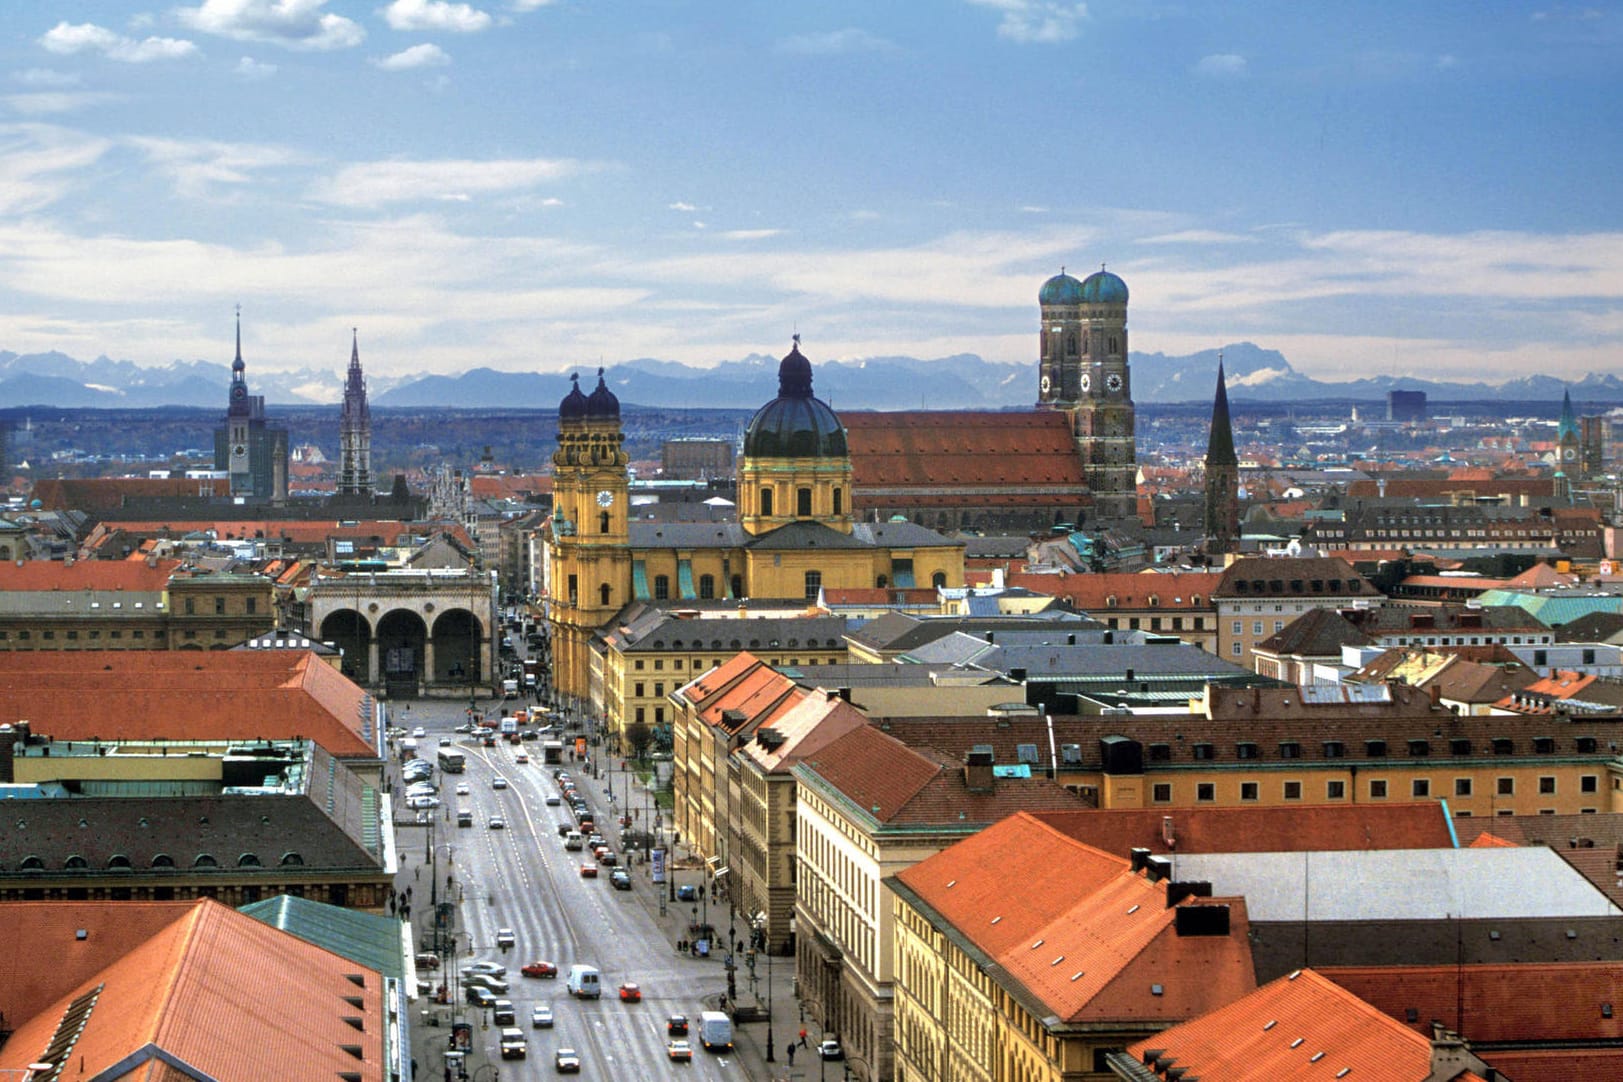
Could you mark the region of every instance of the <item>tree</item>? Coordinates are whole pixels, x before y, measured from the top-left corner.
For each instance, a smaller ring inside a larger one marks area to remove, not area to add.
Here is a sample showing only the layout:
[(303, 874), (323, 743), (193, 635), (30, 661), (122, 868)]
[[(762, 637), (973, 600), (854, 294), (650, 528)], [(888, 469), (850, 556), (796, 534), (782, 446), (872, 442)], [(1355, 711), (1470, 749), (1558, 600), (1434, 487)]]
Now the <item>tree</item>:
[(625, 727), (623, 736), (632, 756), (637, 759), (643, 759), (653, 735), (651, 727), (645, 722), (630, 722)]

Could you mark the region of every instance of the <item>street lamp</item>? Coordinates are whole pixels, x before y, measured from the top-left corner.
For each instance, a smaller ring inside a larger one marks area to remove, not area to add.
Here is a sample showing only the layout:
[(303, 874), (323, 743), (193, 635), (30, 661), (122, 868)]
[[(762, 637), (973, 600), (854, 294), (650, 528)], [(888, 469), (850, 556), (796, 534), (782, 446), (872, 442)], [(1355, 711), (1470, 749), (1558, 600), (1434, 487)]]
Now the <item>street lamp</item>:
[(763, 911), (756, 911), (751, 918), (751, 925), (755, 933), (755, 937), (767, 954), (768, 973), (767, 1022), (767, 1045), (765, 1058), (767, 1062), (774, 1062), (775, 1048), (772, 1008), (773, 993), (771, 972), (772, 966), (772, 957), (769, 943), (766, 938), (767, 914)]

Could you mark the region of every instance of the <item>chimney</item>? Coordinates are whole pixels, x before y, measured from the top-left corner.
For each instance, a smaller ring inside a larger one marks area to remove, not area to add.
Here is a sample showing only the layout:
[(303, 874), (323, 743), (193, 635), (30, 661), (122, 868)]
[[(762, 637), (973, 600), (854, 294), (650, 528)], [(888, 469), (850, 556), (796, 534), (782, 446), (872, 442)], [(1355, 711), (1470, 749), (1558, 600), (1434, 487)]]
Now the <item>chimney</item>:
[(984, 751), (971, 751), (967, 756), (964, 774), (966, 788), (971, 792), (993, 792), (995, 785), (993, 770), (993, 753)]
[(1159, 882), (1170, 878), (1172, 871), (1172, 861), (1165, 857), (1152, 855), (1146, 858), (1145, 867), (1146, 878), (1151, 882)]
[(1230, 934), (1230, 907), (1225, 904), (1180, 905), (1174, 912), (1176, 934), (1180, 937), (1222, 937)]
[(1484, 1078), (1498, 1077), (1496, 1072), (1490, 1074), (1489, 1068), (1471, 1052), (1468, 1044), (1458, 1034), (1448, 1030), (1435, 1020), (1432, 1025), (1430, 1072), (1421, 1082), (1450, 1082), (1466, 1072), (1473, 1072)]
[(1144, 868), (1152, 852), (1147, 848), (1135, 847), (1130, 850), (1130, 867), (1133, 872), (1138, 872)]
[(1212, 883), (1205, 881), (1180, 881), (1168, 880), (1166, 891), (1166, 908), (1172, 908), (1180, 902), (1191, 897), (1212, 897)]

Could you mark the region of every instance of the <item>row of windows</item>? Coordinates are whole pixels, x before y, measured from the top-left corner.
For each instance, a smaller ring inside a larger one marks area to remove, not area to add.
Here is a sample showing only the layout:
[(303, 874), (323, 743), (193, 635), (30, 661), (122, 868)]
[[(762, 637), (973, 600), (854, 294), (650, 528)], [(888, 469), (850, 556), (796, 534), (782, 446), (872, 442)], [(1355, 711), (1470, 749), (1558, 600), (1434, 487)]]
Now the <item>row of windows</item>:
[[(47, 866), (44, 859), (37, 855), (30, 855), (23, 858), (17, 866), (17, 871), (45, 871)], [(134, 870), (134, 864), (127, 855), (115, 854), (108, 859), (106, 868), (110, 870)], [(220, 868), (220, 862), (211, 854), (204, 853), (196, 855), (190, 864), (192, 868)], [(88, 860), (81, 855), (74, 854), (67, 857), (61, 867), (66, 870), (86, 870), (90, 868)], [(175, 860), (168, 854), (158, 853), (151, 859), (150, 868), (172, 869), (177, 867)], [(243, 853), (237, 858), (236, 867), (262, 867), (263, 863), (257, 855), (252, 853)], [(303, 866), (304, 862), (300, 853), (290, 851), (282, 855), (278, 866)]]
[[(1174, 631), (1185, 631), (1185, 618), (1181, 616), (1173, 616), (1165, 619), (1170, 621), (1169, 625), (1164, 622), (1164, 617), (1149, 617), (1149, 631), (1160, 631), (1169, 628)], [(1205, 617), (1195, 615), (1192, 619), (1191, 629), (1197, 631), (1205, 631)], [(1129, 630), (1142, 630), (1142, 619), (1138, 617), (1129, 617), (1126, 622)], [(1113, 630), (1121, 627), (1121, 618), (1109, 618), (1107, 622)]]
[[(1347, 780), (1338, 779), (1325, 781), (1324, 797), (1329, 801), (1341, 801), (1347, 798)], [(1431, 778), (1410, 778), (1410, 798), (1428, 799), (1434, 796)], [(1280, 782), (1280, 798), (1286, 801), (1303, 800), (1303, 781), (1293, 779)], [(1173, 785), (1167, 781), (1152, 784), (1151, 801), (1162, 805), (1173, 801)], [(1257, 781), (1240, 781), (1239, 786), (1239, 799), (1244, 802), (1259, 801), (1261, 782)], [(1201, 782), (1196, 784), (1196, 803), (1212, 803), (1216, 801), (1216, 782)], [(1368, 796), (1372, 799), (1386, 799), (1389, 795), (1389, 780), (1376, 778), (1368, 780)], [(1470, 777), (1453, 778), (1453, 796), (1457, 798), (1474, 796), (1474, 779)], [(1495, 780), (1495, 796), (1511, 797), (1516, 795), (1516, 778), (1500, 777)], [(1537, 795), (1558, 795), (1558, 779), (1553, 776), (1542, 776), (1537, 779)], [(1579, 790), (1583, 795), (1599, 793), (1598, 775), (1581, 775)]]
[[(216, 595), (213, 599), (213, 607), (215, 615), (226, 615), (226, 597)], [(257, 611), (257, 597), (245, 597), (244, 602), (244, 613), (254, 615)], [(184, 598), (184, 614), (189, 615), (195, 615), (197, 598), (188, 596)]]
[[(796, 492), (796, 517), (809, 517), (813, 516), (813, 490), (809, 487), (797, 487)], [(760, 490), (760, 515), (767, 517), (774, 515), (774, 488), (763, 486)], [(831, 513), (835, 516), (843, 515), (843, 489), (837, 486), (832, 489), (832, 500)]]
[[(32, 632), (28, 629), (23, 629), (16, 632), (16, 639), (26, 641), (32, 639)], [(56, 634), (55, 630), (43, 630), (40, 637), (45, 640), (55, 640)], [(79, 630), (68, 630), (64, 633), (66, 640), (79, 640)], [(124, 636), (122, 630), (115, 629), (108, 631), (108, 639), (120, 639)], [(131, 638), (142, 639), (146, 636), (144, 629), (131, 629)], [(94, 640), (101, 638), (101, 631), (97, 629), (92, 629), (87, 632), (87, 638)], [(11, 636), (9, 631), (0, 630), (0, 641), (8, 640)]]
[[(1446, 741), (1447, 754), (1460, 757), (1471, 757), (1479, 749), (1471, 738), (1453, 738)], [(1363, 758), (1387, 758), (1392, 748), (1385, 739), (1370, 739), (1363, 742)], [(1431, 756), (1433, 741), (1426, 739), (1412, 739), (1401, 742), (1411, 759)], [(1234, 757), (1240, 761), (1262, 758), (1262, 746), (1256, 742), (1242, 741), (1234, 744)], [(1210, 762), (1218, 757), (1217, 746), (1209, 742), (1195, 742), (1189, 745), (1191, 759)], [(1304, 745), (1297, 741), (1281, 741), (1274, 746), (1278, 759), (1302, 759)], [(1348, 747), (1344, 741), (1331, 740), (1320, 743), (1321, 758), (1338, 759), (1347, 757)], [(1495, 755), (1514, 755), (1517, 750), (1517, 742), (1510, 737), (1491, 738), (1486, 746)], [(1147, 748), (1148, 759), (1153, 762), (1168, 762), (1173, 760), (1173, 745), (1165, 743), (1150, 743)], [(1540, 736), (1532, 739), (1532, 749), (1536, 754), (1549, 755), (1559, 752), (1556, 737)], [(1572, 751), (1577, 754), (1596, 754), (1599, 750), (1597, 737), (1580, 736), (1573, 739)]]
[[(1344, 584), (1342, 579), (1314, 580), (1293, 579), (1288, 581), (1290, 593), (1301, 594), (1305, 592), (1339, 594), (1343, 592), (1343, 584), (1349, 593), (1361, 593), (1362, 579), (1347, 580)], [(1286, 592), (1286, 580), (1252, 580), (1236, 579), (1234, 583), (1235, 592), (1239, 594), (1280, 594)]]

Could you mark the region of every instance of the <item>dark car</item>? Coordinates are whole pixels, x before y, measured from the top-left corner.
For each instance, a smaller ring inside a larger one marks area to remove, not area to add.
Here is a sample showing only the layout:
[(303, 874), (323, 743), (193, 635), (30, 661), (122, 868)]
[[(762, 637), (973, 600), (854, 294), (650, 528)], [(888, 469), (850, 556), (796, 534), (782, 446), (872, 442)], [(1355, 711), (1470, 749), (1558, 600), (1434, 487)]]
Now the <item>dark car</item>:
[(699, 895), (698, 888), (691, 884), (686, 884), (677, 886), (676, 893), (677, 899), (681, 901), (699, 901)]
[(667, 1034), (672, 1037), (689, 1035), (689, 1023), (686, 1015), (677, 1013), (667, 1017)]
[(616, 890), (628, 891), (632, 889), (631, 879), (629, 874), (624, 868), (617, 868), (610, 874), (610, 883)]

